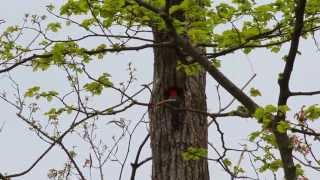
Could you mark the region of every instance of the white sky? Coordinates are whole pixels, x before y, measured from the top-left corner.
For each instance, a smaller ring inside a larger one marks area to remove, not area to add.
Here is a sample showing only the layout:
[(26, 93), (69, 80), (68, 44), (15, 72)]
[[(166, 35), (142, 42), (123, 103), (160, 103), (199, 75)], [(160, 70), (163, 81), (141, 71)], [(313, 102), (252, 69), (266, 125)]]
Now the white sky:
[[(283, 49), (279, 54), (272, 54), (265, 50), (259, 50), (247, 56), (240, 53), (233, 54), (222, 58), (222, 66), (221, 70), (234, 82), (238, 85), (242, 85), (251, 77), (252, 73), (249, 62), (251, 62), (254, 70), (258, 75), (250, 85), (247, 91), (251, 87), (259, 88), (263, 96), (255, 99), (259, 105), (276, 104), (278, 96), (278, 90), (277, 79), (278, 73), (282, 71), (283, 65), (281, 57), (287, 53), (287, 49)], [(4, 102), (0, 101), (0, 112), (3, 116), (0, 120), (0, 125), (5, 121), (5, 126), (4, 131), (0, 133), (0, 173), (6, 172), (11, 173), (26, 169), (48, 145), (40, 141), (38, 137), (28, 130), (28, 127), (16, 118), (14, 109)], [(117, 82), (126, 81), (127, 77), (126, 69), (128, 62), (132, 62), (137, 70), (136, 74), (138, 79), (132, 90), (140, 88), (142, 84), (149, 83), (152, 78), (152, 60), (153, 56), (151, 50), (146, 50), (127, 54), (113, 55), (108, 56), (103, 60), (89, 67), (95, 73), (106, 71), (112, 75), (112, 81)], [(311, 41), (303, 41), (299, 48), (303, 55), (297, 57), (295, 67), (290, 84), (292, 90), (309, 91), (320, 89), (320, 84), (318, 78), (320, 74), (319, 70), (320, 64), (319, 59), (319, 55)], [(43, 0), (30, 0), (26, 1), (16, 0), (4, 1), (0, 7), (0, 19), (4, 19), (10, 24), (21, 24), (24, 13), (37, 14), (45, 13), (45, 5), (54, 2), (54, 4), (63, 2), (61, 0), (57, 1)], [(45, 73), (32, 73), (32, 71), (19, 68), (11, 73), (22, 89), (26, 89), (34, 85), (40, 85), (46, 89), (58, 89), (63, 91), (66, 85), (64, 81), (65, 76), (55, 69), (52, 69)], [(250, 119), (249, 120), (234, 118), (226, 118), (220, 120), (223, 131), (224, 129), (227, 142), (231, 145), (239, 147), (239, 143), (245, 144), (248, 132), (252, 131), (260, 127)], [(47, 157), (28, 174), (15, 179), (22, 180), (47, 179), (47, 169), (52, 168), (61, 168), (67, 158), (59, 148), (55, 148)], [(207, 89), (208, 103), (208, 109), (212, 112), (217, 111), (216, 82), (210, 77), (208, 77)], [(297, 111), (304, 104), (308, 105), (310, 104), (319, 103), (319, 96), (305, 97), (293, 98), (289, 100), (290, 107), (293, 111)], [(135, 150), (146, 134), (145, 128), (142, 125), (136, 133), (133, 144), (133, 153), (129, 158), (123, 179), (130, 175), (131, 169), (129, 164), (133, 161), (133, 157)], [(135, 108), (117, 117), (122, 117), (137, 122), (145, 110), (142, 111), (141, 108)], [(106, 179), (117, 179), (119, 167), (116, 163), (110, 162), (105, 170)], [(210, 175), (212, 179), (226, 180), (230, 178), (222, 173), (221, 168), (210, 163)], [(118, 95), (104, 93), (103, 98), (97, 98), (95, 102), (98, 106), (110, 102), (117, 102)], [(147, 180), (151, 177), (150, 163), (139, 170), (136, 179)], [(70, 143), (69, 147), (78, 146), (79, 152), (84, 157), (88, 155), (87, 148), (78, 144), (79, 143), (74, 137), (65, 139)], [(112, 135), (119, 134), (114, 128), (107, 127), (102, 134), (105, 141), (109, 142)], [(215, 126), (210, 126), (209, 141), (215, 143), (219, 138), (215, 132)], [(10, 82), (1, 76), (0, 81), (0, 91), (10, 88)], [(312, 171), (308, 171), (306, 175), (312, 179), (317, 179), (318, 176)], [(232, 98), (223, 92), (223, 102), (226, 103)], [(116, 117), (105, 117), (102, 125)], [(266, 174), (264, 179), (271, 179), (270, 174)], [(148, 94), (141, 98), (147, 102)], [(45, 109), (49, 107), (44, 106), (40, 108)], [(5, 25), (0, 25), (1, 29)], [(144, 156), (148, 156), (147, 152)]]

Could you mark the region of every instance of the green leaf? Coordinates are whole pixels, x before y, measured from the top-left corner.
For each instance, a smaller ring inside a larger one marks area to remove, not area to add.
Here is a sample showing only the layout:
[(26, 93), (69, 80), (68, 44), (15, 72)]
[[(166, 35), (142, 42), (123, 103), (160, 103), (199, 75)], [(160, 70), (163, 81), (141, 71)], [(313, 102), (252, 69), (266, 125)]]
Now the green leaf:
[(271, 48), (271, 52), (276, 53), (278, 53), (281, 49), (282, 48), (278, 46), (274, 46)]
[(176, 69), (178, 70), (176, 71), (182, 70), (180, 71), (184, 71), (187, 76), (193, 76), (199, 74), (200, 70), (201, 70), (201, 66), (197, 63), (192, 64), (188, 65), (183, 64), (179, 62)]
[(269, 128), (270, 126), (271, 120), (272, 122), (270, 115), (271, 114), (266, 113), (263, 118), (262, 121), (262, 125), (264, 126), (262, 126), (265, 130), (265, 128)]
[(287, 130), (288, 129), (290, 128), (290, 124), (289, 126), (288, 122), (284, 121), (280, 121), (277, 125), (277, 131), (281, 133), (285, 133)]
[(270, 113), (277, 112), (277, 108), (273, 105), (267, 105), (265, 108), (265, 112), (268, 113)]
[(278, 105), (278, 110), (283, 113), (285, 113), (291, 110), (290, 109), (287, 105), (280, 105), (279, 107)]
[(282, 80), (283, 78), (283, 73), (279, 73), (278, 76), (278, 80)]
[(276, 140), (274, 134), (270, 133), (263, 133), (262, 137), (261, 135), (261, 139), (262, 139), (266, 142), (274, 147), (278, 147), (277, 146)]
[(259, 96), (261, 96), (261, 94), (259, 90), (252, 87), (250, 90), (250, 95), (254, 97)]
[(56, 108), (51, 108), (49, 111), (44, 113), (44, 115), (48, 116), (49, 120), (57, 120), (58, 118), (59, 113), (58, 112)]
[(259, 137), (259, 136), (261, 133), (261, 131), (257, 131), (250, 133), (249, 137), (249, 141), (252, 142), (258, 137)]
[(42, 97), (46, 98), (49, 103), (55, 95), (56, 97), (59, 93), (55, 91), (50, 91), (48, 92), (43, 92), (39, 95)]
[(259, 120), (263, 119), (264, 115), (264, 108), (260, 107), (261, 108), (257, 108), (254, 114), (254, 117), (258, 120)]
[(40, 87), (38, 86), (33, 86), (35, 87), (30, 88), (25, 92), (24, 97), (33, 97), (33, 96), (37, 95), (38, 91), (39, 93)]
[(102, 76), (99, 77), (98, 80), (104, 87), (109, 87), (113, 85), (109, 78), (110, 76), (111, 75), (107, 73), (103, 73)]
[(107, 73), (103, 73), (95, 82), (88, 83), (83, 86), (87, 91), (92, 93), (92, 95), (100, 95), (102, 92), (103, 88), (107, 88), (112, 86), (113, 85), (109, 78), (111, 76)]
[(89, 10), (88, 5), (86, 0), (68, 0), (60, 9), (60, 15), (64, 15), (71, 16), (73, 14), (75, 15), (86, 14), (88, 11)]
[(189, 147), (186, 151), (182, 153), (182, 156), (183, 160), (198, 160), (204, 158), (206, 158), (208, 153), (207, 150), (208, 149), (200, 148)]
[(54, 6), (53, 4), (50, 4), (46, 6), (49, 11), (53, 11), (55, 7)]
[(217, 59), (212, 59), (214, 60), (211, 60), (213, 66), (217, 68), (220, 68), (221, 66), (221, 61)]
[(245, 54), (249, 54), (253, 49), (254, 48), (244, 48), (243, 51)]
[(70, 113), (71, 113), (70, 109), (65, 107), (61, 107), (63, 108), (55, 109), (57, 108), (52, 108), (48, 111), (43, 114), (47, 116), (48, 116), (49, 120), (58, 120), (58, 118), (61, 114), (65, 112)]
[(95, 19), (93, 18), (91, 19), (84, 19), (81, 23), (81, 24), (84, 28), (89, 29), (90, 26), (95, 23)]
[(315, 120), (319, 118), (320, 116), (320, 106), (317, 104), (313, 105), (312, 105), (307, 108), (306, 107), (305, 114), (306, 118), (311, 120)]
[(296, 173), (297, 177), (302, 176), (304, 175), (304, 171), (301, 165), (300, 164), (296, 164)]
[(235, 166), (234, 165), (233, 170), (235, 174), (244, 173), (245, 172), (243, 168), (239, 166)]
[(269, 164), (269, 168), (272, 172), (276, 172), (281, 166), (282, 168), (282, 161), (280, 160), (275, 160)]
[(48, 58), (39, 58), (35, 59), (33, 62), (32, 60), (32, 65), (33, 71), (38, 71), (39, 69), (43, 71), (47, 70), (50, 66), (50, 64), (51, 60)]
[(232, 163), (228, 158), (225, 158), (223, 161), (223, 163), (224, 165), (229, 167), (230, 165), (231, 167)]
[(60, 28), (61, 30), (61, 24), (56, 22), (57, 23), (49, 23), (47, 26), (47, 30), (52, 30), (50, 31), (57, 32)]
[(236, 9), (228, 4), (226, 3), (222, 3), (220, 4), (216, 7), (216, 8), (218, 15), (223, 18), (229, 20), (231, 19), (236, 11)]
[(283, 61), (287, 62), (288, 58), (288, 55), (284, 55), (282, 58)]
[(83, 86), (85, 90), (92, 93), (92, 95), (100, 95), (103, 89), (103, 85), (101, 83), (95, 82), (91, 82), (93, 83), (88, 83)]
[(17, 26), (10, 26), (5, 29), (5, 34), (11, 33), (15, 32), (19, 30), (19, 27)]
[(71, 48), (67, 47), (68, 44), (64, 43), (56, 43), (52, 48), (52, 55), (51, 59), (54, 64), (62, 64), (64, 63), (64, 59), (65, 53), (68, 49), (70, 52)]

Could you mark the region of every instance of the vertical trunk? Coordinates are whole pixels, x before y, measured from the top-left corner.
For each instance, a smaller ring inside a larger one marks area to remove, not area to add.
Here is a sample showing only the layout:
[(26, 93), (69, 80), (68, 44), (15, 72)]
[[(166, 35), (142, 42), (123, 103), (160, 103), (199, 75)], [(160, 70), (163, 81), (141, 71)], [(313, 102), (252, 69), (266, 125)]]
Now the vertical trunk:
[[(206, 111), (206, 103), (205, 86), (206, 82), (205, 71), (201, 68), (199, 73), (192, 76), (188, 76), (181, 70), (177, 71), (177, 62), (179, 59), (175, 48), (161, 47), (154, 49), (154, 83), (151, 103), (154, 105), (166, 99), (170, 98), (170, 90), (176, 89), (178, 103), (169, 102), (154, 106), (149, 111), (149, 115), (151, 120), (150, 125), (150, 131), (152, 154), (153, 159), (152, 168), (152, 180), (209, 180), (208, 163), (206, 159), (194, 160), (183, 160), (182, 155), (189, 147), (199, 148), (203, 148), (207, 149), (207, 119), (206, 115), (184, 111), (178, 111), (171, 107), (194, 109)], [(159, 42), (168, 41), (169, 38), (167, 33), (162, 31), (158, 31), (154, 28), (154, 41)]]

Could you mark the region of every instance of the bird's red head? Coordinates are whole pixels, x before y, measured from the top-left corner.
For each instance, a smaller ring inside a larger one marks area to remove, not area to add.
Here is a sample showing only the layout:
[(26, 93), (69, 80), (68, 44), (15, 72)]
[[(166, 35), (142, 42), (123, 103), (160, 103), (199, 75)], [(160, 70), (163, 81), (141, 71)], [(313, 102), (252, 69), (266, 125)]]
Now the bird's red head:
[(173, 88), (170, 88), (168, 93), (169, 97), (177, 97), (177, 90), (174, 86)]

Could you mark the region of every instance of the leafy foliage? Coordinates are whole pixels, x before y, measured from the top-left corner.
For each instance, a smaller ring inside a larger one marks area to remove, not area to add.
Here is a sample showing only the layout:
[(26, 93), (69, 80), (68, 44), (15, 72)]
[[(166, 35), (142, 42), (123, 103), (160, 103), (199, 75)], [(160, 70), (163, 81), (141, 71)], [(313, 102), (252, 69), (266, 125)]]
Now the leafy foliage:
[(261, 96), (262, 95), (260, 91), (259, 90), (252, 87), (250, 90), (250, 95), (254, 97), (259, 96)]
[(47, 29), (53, 31), (54, 32), (58, 32), (59, 29), (61, 29), (61, 24), (59, 23), (50, 23), (47, 25)]
[(87, 90), (87, 91), (92, 93), (92, 95), (100, 95), (102, 92), (103, 88), (107, 88), (111, 86), (112, 86), (112, 84), (110, 80), (109, 79), (110, 75), (108, 73), (104, 73), (97, 79), (98, 80), (90, 83), (88, 83), (84, 85), (85, 90)]
[[(168, 43), (171, 48), (176, 39), (169, 37), (164, 37), (168, 42), (162, 42), (158, 44), (152, 39), (146, 39), (151, 31), (165, 34), (172, 31), (163, 17), (168, 15), (167, 20), (173, 24), (173, 29), (182, 37), (190, 41), (192, 46), (208, 50), (209, 54), (202, 54), (210, 59), (210, 64), (218, 69), (221, 65), (220, 57), (238, 51), (248, 54), (259, 48), (265, 48), (274, 53), (282, 52), (283, 44), (292, 40), (296, 18), (294, 13), (296, 2), (291, 0), (277, 0), (264, 2), (252, 0), (232, 0), (232, 3), (219, 3), (208, 0), (197, 1), (193, 0), (184, 0), (169, 7), (166, 0), (144, 0), (143, 2), (157, 10), (164, 10), (162, 14), (143, 6), (134, 0), (66, 0), (56, 15), (54, 5), (47, 5), (47, 10), (61, 21), (41, 23), (46, 20), (46, 16), (26, 15), (26, 24), (29, 19), (33, 28), (25, 26), (8, 26), (0, 36), (0, 64), (5, 68), (21, 63), (32, 67), (34, 71), (46, 71), (52, 67), (64, 70), (72, 88), (71, 94), (75, 92), (79, 107), (75, 108), (64, 99), (70, 94), (59, 97), (60, 93), (55, 90), (40, 92), (40, 86), (35, 86), (26, 90), (23, 97), (37, 100), (41, 98), (50, 103), (55, 98), (65, 106), (51, 108), (43, 114), (48, 117), (49, 121), (57, 123), (64, 113), (69, 114), (76, 110), (88, 117), (98, 112), (105, 114), (115, 114), (122, 104), (100, 111), (93, 109), (86, 104), (89, 98), (81, 99), (84, 91), (93, 96), (100, 96), (106, 88), (115, 88), (107, 71), (94, 80), (86, 71), (87, 65), (97, 59), (104, 59), (105, 55), (113, 53), (119, 54), (125, 51), (136, 51), (151, 47), (156, 48)], [(220, 115), (252, 116), (262, 124), (262, 129), (251, 133), (248, 140), (257, 143), (264, 153), (260, 156), (256, 156), (254, 160), (261, 163), (260, 172), (270, 171), (275, 172), (284, 165), (274, 152), (279, 146), (276, 141), (275, 132), (284, 135), (293, 128), (311, 134), (316, 133), (306, 128), (306, 124), (301, 123), (295, 126), (285, 116), (291, 109), (286, 105), (268, 105), (257, 108), (253, 114), (245, 107), (240, 105), (237, 110)], [(301, 35), (303, 38), (314, 37), (315, 31), (319, 29), (320, 23), (319, 13), (320, 5), (320, 0), (308, 0), (304, 17), (303, 31)], [(208, 149), (190, 147), (181, 154), (184, 160), (198, 160), (208, 157)], [(301, 109), (303, 119), (314, 121), (320, 118), (320, 106), (316, 104)], [(176, 70), (182, 70), (189, 76), (197, 75), (203, 67), (199, 63), (185, 64), (179, 62)], [(55, 35), (64, 31), (66, 27), (72, 25), (83, 30), (84, 35), (80, 37), (67, 34), (65, 39), (56, 39)], [(307, 143), (296, 137), (292, 136), (292, 147), (295, 152), (301, 152), (305, 157), (310, 150)], [(27, 45), (20, 43), (18, 39), (26, 29), (32, 30), (38, 34), (36, 39)], [(233, 165), (231, 160), (223, 156), (218, 160), (226, 167), (236, 175), (245, 171), (239, 165)], [(261, 92), (252, 86), (249, 93), (253, 97), (262, 96)], [(303, 176), (303, 169), (297, 164), (296, 176)], [(79, 76), (86, 76), (91, 80), (83, 82), (78, 80)], [(91, 37), (100, 42), (95, 44), (87, 43)], [(278, 77), (279, 81), (284, 80), (286, 74), (281, 72)], [(288, 63), (289, 55), (283, 55), (283, 63)], [(58, 172), (53, 170), (50, 174), (53, 178), (57, 177)], [(122, 83), (121, 90), (128, 91), (128, 87)], [(119, 34), (114, 33), (113, 29), (125, 30)], [(285, 117), (275, 123), (275, 117)], [(34, 120), (30, 117), (30, 123), (36, 127)], [(128, 85), (134, 77), (131, 73)], [(223, 145), (226, 152), (230, 150)], [(32, 47), (35, 43), (40, 47)], [(127, 127), (121, 122), (121, 127)], [(19, 103), (24, 106), (25, 101)], [(296, 54), (303, 53), (298, 50)], [(131, 40), (136, 40), (133, 44)], [(37, 133), (41, 132), (38, 128)]]
[(185, 160), (198, 160), (204, 158), (206, 158), (208, 153), (207, 150), (208, 149), (200, 148), (189, 147), (186, 151), (182, 153), (182, 158)]
[(40, 87), (39, 86), (35, 86), (31, 88), (30, 88), (25, 92), (24, 96), (27, 97), (32, 97), (37, 94), (40, 89)]
[(305, 112), (305, 116), (307, 119), (314, 120), (318, 119), (320, 116), (320, 106), (316, 104), (317, 105), (312, 105), (306, 108)]

